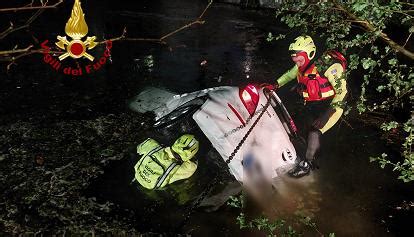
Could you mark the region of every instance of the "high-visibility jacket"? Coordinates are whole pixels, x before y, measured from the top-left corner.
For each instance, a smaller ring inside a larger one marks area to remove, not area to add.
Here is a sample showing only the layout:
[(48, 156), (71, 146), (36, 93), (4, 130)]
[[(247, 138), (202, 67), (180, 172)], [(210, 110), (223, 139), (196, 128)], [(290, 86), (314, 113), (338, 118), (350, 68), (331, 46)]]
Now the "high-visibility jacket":
[(193, 175), (197, 168), (197, 164), (191, 161), (182, 161), (175, 158), (170, 147), (163, 148), (153, 139), (149, 138), (137, 146), (137, 152), (141, 157), (134, 167), (135, 171), (135, 179), (144, 187), (148, 189), (156, 189), (161, 188), (168, 184), (172, 183), (178, 180), (186, 179)]
[[(326, 78), (330, 85), (327, 86), (326, 95), (324, 99), (332, 99), (330, 103), (332, 107), (336, 110), (331, 116), (327, 123), (319, 130), (324, 133), (332, 127), (339, 119), (343, 113), (343, 109), (341, 106), (345, 97), (347, 93), (347, 89), (346, 82), (344, 75), (344, 66), (340, 63), (334, 63), (324, 72), (323, 77)], [(279, 78), (277, 80), (279, 87), (281, 87), (289, 82), (293, 81), (296, 77), (298, 83), (302, 83), (305, 81), (301, 80), (301, 73), (300, 73), (297, 65), (296, 65), (285, 73)], [(319, 73), (316, 66), (312, 65), (310, 70), (319, 75)], [(302, 96), (304, 96), (303, 92), (300, 87), (298, 92), (302, 92)], [(333, 92), (328, 92), (333, 89), (334, 96), (330, 94)], [(306, 102), (306, 98), (304, 97), (304, 98)]]

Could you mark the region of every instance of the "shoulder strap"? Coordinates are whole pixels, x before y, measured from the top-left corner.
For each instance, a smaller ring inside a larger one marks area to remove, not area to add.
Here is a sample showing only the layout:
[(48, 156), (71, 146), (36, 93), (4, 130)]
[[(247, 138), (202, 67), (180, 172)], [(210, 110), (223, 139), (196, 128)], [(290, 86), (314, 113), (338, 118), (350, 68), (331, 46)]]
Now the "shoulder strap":
[(345, 72), (347, 65), (347, 61), (345, 57), (344, 58), (343, 54), (336, 50), (330, 50), (326, 52), (328, 53), (327, 54), (333, 58), (339, 61), (342, 66), (344, 69)]
[(304, 75), (305, 75), (306, 72), (313, 66), (315, 66), (315, 59), (312, 59), (305, 68), (302, 73), (299, 74)]

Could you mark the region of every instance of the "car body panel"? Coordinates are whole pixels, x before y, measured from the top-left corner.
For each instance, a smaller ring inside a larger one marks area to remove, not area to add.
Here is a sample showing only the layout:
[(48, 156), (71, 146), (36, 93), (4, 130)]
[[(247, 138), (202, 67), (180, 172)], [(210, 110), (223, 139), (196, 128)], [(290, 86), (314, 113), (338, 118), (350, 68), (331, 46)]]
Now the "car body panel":
[[(236, 127), (241, 127), (242, 123), (236, 114), (229, 106), (229, 104), (239, 113), (245, 122), (250, 116), (240, 99), (239, 94), (239, 88), (235, 87), (223, 87), (222, 89), (209, 92), (209, 98), (193, 116), (193, 118), (221, 156), (226, 161), (265, 107), (267, 100), (262, 90), (259, 90), (259, 103), (251, 120), (246, 125), (239, 129)], [(253, 158), (259, 166), (260, 171), (264, 178), (270, 182), (278, 176), (278, 169), (294, 164), (296, 157), (296, 152), (282, 123), (271, 106), (268, 106), (265, 113), (258, 122), (253, 131), (246, 140), (229, 164), (229, 170), (238, 181), (245, 183), (248, 173), (243, 167), (242, 162), (246, 157)]]
[(192, 100), (206, 95), (210, 92), (221, 88), (223, 87), (215, 87), (189, 93), (181, 94), (176, 94), (171, 92), (164, 89), (153, 87), (146, 87), (136, 96), (130, 100), (128, 105), (130, 109), (136, 112), (141, 113), (153, 112), (155, 116), (155, 121), (156, 121), (178, 108), (179, 106), (184, 104)]

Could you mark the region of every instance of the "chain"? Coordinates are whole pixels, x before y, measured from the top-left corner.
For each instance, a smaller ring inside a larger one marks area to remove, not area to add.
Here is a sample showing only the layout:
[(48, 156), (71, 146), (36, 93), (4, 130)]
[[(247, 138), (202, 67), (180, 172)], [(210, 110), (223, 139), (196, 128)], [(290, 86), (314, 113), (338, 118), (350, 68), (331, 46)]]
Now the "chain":
[[(239, 143), (226, 161), (226, 162), (228, 165), (235, 156), (244, 143), (245, 141), (248, 137), (253, 129), (257, 124), (260, 119), (266, 111), (271, 102), (270, 98), (265, 105), (257, 118), (247, 132)], [(246, 124), (247, 126), (247, 121)]]
[(181, 230), (187, 222), (196, 209), (202, 201), (213, 189), (216, 185), (218, 183), (219, 179), (218, 178), (219, 174), (218, 171), (214, 179), (213, 180), (208, 186), (198, 197), (188, 209), (187, 215), (186, 215), (181, 223), (176, 227), (177, 232)]
[(260, 113), (264, 110), (264, 107), (262, 107), (251, 116), (249, 116), (245, 123), (233, 129), (226, 133), (225, 133), (223, 137), (225, 138), (233, 134), (246, 127), (249, 123), (252, 118), (256, 115)]
[[(268, 107), (270, 104), (271, 100), (269, 99), (265, 105), (252, 116), (247, 119), (245, 124), (235, 128), (239, 130), (247, 126), (249, 122), (256, 114), (260, 113), (259, 115), (247, 132), (231, 154), (228, 160), (226, 160), (226, 163), (229, 164), (241, 147), (250, 134), (253, 129), (257, 124), (260, 119), (266, 111)], [(218, 178), (219, 174), (218, 172), (212, 182), (210, 182), (209, 186), (203, 191), (190, 207), (188, 210), (187, 214), (184, 218), (182, 222), (177, 226), (176, 230), (179, 231), (182, 229), (196, 209), (202, 201), (212, 190), (216, 185), (218, 183), (219, 179)], [(233, 131), (236, 129), (231, 130)]]

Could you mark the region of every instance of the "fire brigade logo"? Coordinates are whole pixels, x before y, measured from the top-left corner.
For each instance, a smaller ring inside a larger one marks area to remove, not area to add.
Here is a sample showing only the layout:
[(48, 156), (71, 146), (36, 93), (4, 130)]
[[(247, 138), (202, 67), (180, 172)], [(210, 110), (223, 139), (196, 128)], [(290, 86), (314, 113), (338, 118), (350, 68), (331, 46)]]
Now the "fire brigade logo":
[[(75, 0), (70, 17), (66, 24), (65, 29), (66, 36), (57, 36), (58, 41), (54, 44), (60, 49), (64, 51), (52, 52), (52, 48), (48, 46), (48, 40), (45, 40), (41, 45), (44, 54), (43, 61), (53, 69), (58, 72), (62, 72), (66, 75), (75, 76), (82, 76), (86, 74), (90, 74), (99, 70), (108, 62), (112, 62), (111, 54), (112, 44), (112, 40), (107, 40), (104, 42), (96, 42), (96, 36), (87, 36), (88, 32), (88, 26), (85, 20), (85, 15), (82, 9), (80, 0)], [(95, 57), (88, 53), (88, 51), (103, 43), (105, 43), (105, 49), (102, 55), (95, 60)], [(70, 61), (66, 66), (62, 61), (69, 57), (76, 59), (85, 58), (89, 60), (89, 64), (85, 65), (78, 63), (72, 66)], [(59, 55), (58, 58), (54, 56)], [(83, 41), (82, 39), (86, 37)]]
[(65, 27), (65, 34), (71, 38), (69, 41), (66, 36), (57, 36), (58, 42), (55, 43), (57, 47), (67, 52), (59, 56), (60, 62), (70, 56), (75, 59), (85, 57), (91, 61), (95, 58), (86, 51), (92, 49), (98, 44), (94, 41), (96, 40), (96, 36), (88, 36), (85, 41), (82, 41), (82, 38), (88, 34), (88, 26), (85, 20), (85, 15), (82, 9), (80, 0), (75, 0), (71, 15)]

